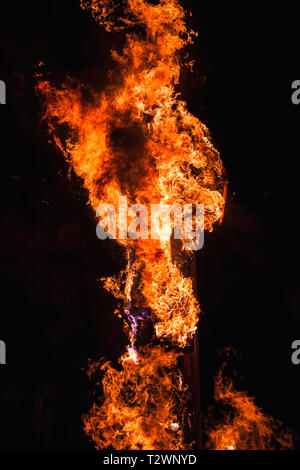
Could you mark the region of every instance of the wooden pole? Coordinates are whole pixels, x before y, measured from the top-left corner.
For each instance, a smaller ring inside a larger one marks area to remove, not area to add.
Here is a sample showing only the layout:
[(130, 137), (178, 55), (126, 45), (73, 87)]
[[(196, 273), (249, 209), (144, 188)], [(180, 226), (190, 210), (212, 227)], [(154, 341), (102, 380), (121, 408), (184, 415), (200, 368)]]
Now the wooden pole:
[[(203, 449), (202, 423), (201, 404), (200, 375), (200, 363), (199, 340), (198, 329), (194, 336), (193, 344), (190, 350), (184, 354), (183, 365), (185, 379), (190, 388), (192, 405), (194, 414), (194, 421), (193, 425), (194, 429), (194, 436), (196, 449)], [(197, 280), (196, 269), (196, 255), (194, 255), (191, 265), (191, 274), (193, 281), (194, 292), (196, 296), (197, 291), (196, 280)]]
[[(183, 356), (182, 363), (182, 370), (185, 381), (189, 387), (191, 398), (191, 404), (193, 415), (192, 432), (193, 430), (192, 440), (195, 441), (195, 448), (199, 450), (203, 449), (201, 404), (200, 387), (200, 365), (199, 340), (198, 329), (194, 336), (192, 345), (188, 347)], [(172, 261), (181, 267), (182, 273), (187, 277), (191, 277), (193, 282), (193, 287), (194, 295), (197, 296), (197, 283), (196, 260), (196, 256), (195, 252), (191, 260), (182, 250), (182, 244), (181, 240), (176, 240), (172, 239), (171, 243)]]

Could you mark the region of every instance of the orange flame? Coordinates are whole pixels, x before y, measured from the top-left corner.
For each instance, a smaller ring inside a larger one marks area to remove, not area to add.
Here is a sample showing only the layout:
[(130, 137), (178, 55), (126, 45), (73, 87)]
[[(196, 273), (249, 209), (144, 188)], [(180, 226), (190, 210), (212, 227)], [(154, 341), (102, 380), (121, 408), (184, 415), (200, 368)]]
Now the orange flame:
[[(37, 88), (46, 99), (47, 107), (45, 114), (55, 141), (84, 183), (89, 192), (89, 200), (95, 211), (101, 202), (117, 205), (120, 196), (127, 195), (129, 204), (140, 203), (147, 205), (155, 203), (168, 204), (197, 203), (205, 206), (205, 229), (212, 230), (213, 224), (222, 217), (225, 201), (223, 194), (225, 183), (224, 169), (218, 153), (213, 147), (206, 126), (187, 111), (186, 105), (175, 91), (175, 87), (178, 83), (182, 64), (178, 52), (192, 40), (193, 32), (188, 30), (184, 20), (184, 11), (177, 0), (161, 0), (156, 6), (143, 0), (128, 0), (121, 21), (123, 25), (141, 25), (146, 33), (143, 38), (133, 32), (127, 35), (127, 40), (122, 56), (113, 51), (113, 58), (119, 63), (120, 77), (116, 83), (94, 98), (93, 104), (84, 104), (81, 95), (81, 87), (75, 88), (69, 81), (59, 90), (54, 88), (46, 81), (40, 81)], [(159, 337), (169, 339), (180, 346), (185, 346), (195, 332), (199, 311), (199, 307), (193, 293), (191, 280), (184, 277), (172, 260), (170, 242), (166, 242), (119, 240), (129, 250), (133, 250), (140, 261), (141, 290), (147, 307), (151, 308), (156, 332)], [(106, 0), (82, 2), (82, 7), (91, 9), (93, 16), (110, 31), (113, 27), (113, 2)], [(70, 130), (70, 137), (64, 140), (58, 136), (57, 125), (67, 124)]]
[[(128, 29), (123, 53), (111, 52), (118, 67), (109, 86), (100, 93), (93, 93), (89, 103), (82, 97), (83, 85), (77, 85), (69, 79), (58, 90), (40, 76), (37, 88), (46, 103), (44, 117), (48, 122), (50, 133), (89, 193), (89, 202), (95, 211), (102, 202), (118, 207), (119, 197), (126, 196), (129, 204), (203, 204), (205, 209), (204, 228), (211, 231), (215, 223), (223, 218), (226, 194), (226, 177), (218, 151), (213, 147), (207, 127), (190, 113), (176, 90), (182, 66), (193, 66), (183, 58), (182, 50), (196, 35), (186, 26), (185, 13), (178, 0), (159, 0), (154, 4), (144, 0), (125, 0), (122, 5), (109, 0), (80, 1), (82, 8), (90, 11), (95, 19), (109, 31)], [(108, 364), (91, 366), (90, 375), (100, 368), (102, 374), (103, 397), (84, 418), (86, 432), (94, 441), (97, 448), (132, 449), (181, 449), (191, 447), (184, 439), (184, 427), (187, 389), (177, 368), (178, 353), (163, 346), (163, 339), (174, 347), (185, 348), (196, 331), (200, 309), (193, 291), (192, 280), (183, 274), (180, 262), (173, 259), (170, 232), (158, 240), (135, 240), (118, 238), (118, 242), (126, 249), (127, 266), (119, 277), (104, 279), (104, 287), (121, 302), (123, 315), (132, 320), (129, 332), (130, 345), (120, 360), (120, 368), (116, 369)], [(225, 385), (220, 376), (217, 381), (216, 399), (226, 401), (234, 408), (235, 417), (211, 433), (210, 446), (217, 449), (268, 448), (271, 438), (272, 419), (264, 416), (251, 399), (241, 392), (236, 392), (231, 383)], [(156, 336), (162, 343), (137, 350), (135, 342), (138, 317), (132, 318), (130, 307), (134, 303), (140, 311), (149, 309)], [(62, 136), (61, 126), (68, 129), (68, 136)], [(249, 434), (258, 436), (249, 444)]]
[(236, 390), (232, 381), (223, 377), (224, 365), (217, 375), (215, 381), (215, 399), (217, 403), (222, 405), (224, 412), (224, 416), (219, 424), (209, 431), (209, 438), (207, 444), (207, 449), (218, 450), (289, 450), (293, 449), (293, 434), (289, 429), (285, 428), (281, 422), (266, 414), (255, 404), (254, 398), (248, 396), (246, 392)]
[[(128, 449), (137, 450), (161, 449), (176, 450), (189, 447), (185, 444), (183, 430), (186, 411), (187, 389), (177, 368), (177, 355), (172, 351), (166, 351), (158, 346), (143, 351), (139, 365), (135, 364), (127, 354), (122, 357), (122, 370), (117, 370), (107, 363), (101, 367), (104, 378), (102, 383), (104, 399), (102, 397), (100, 406), (95, 404), (85, 419), (85, 431), (94, 441), (97, 449), (102, 449), (111, 446), (116, 450), (124, 450)], [(99, 370), (99, 364), (93, 364), (90, 371), (91, 375)]]

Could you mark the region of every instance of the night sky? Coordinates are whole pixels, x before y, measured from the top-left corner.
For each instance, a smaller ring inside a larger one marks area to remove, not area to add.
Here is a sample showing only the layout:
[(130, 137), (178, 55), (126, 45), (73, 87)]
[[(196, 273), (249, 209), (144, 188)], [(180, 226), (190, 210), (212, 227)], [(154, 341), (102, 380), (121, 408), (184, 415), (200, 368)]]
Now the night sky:
[[(100, 28), (75, 0), (28, 1), (1, 6), (0, 53), (0, 77), (7, 85), (7, 104), (0, 107), (1, 191), (1, 267), (2, 281), (0, 337), (7, 345), (7, 365), (0, 368), (0, 449), (87, 449), (92, 447), (83, 434), (81, 418), (92, 402), (91, 388), (85, 373), (89, 358), (117, 360), (127, 343), (120, 319), (112, 317), (114, 301), (102, 288), (99, 278), (117, 273), (125, 265), (120, 252), (111, 242), (99, 241), (95, 235), (96, 221), (81, 182), (69, 169), (58, 149), (48, 141), (46, 124), (40, 121), (41, 106), (34, 92), (34, 75), (41, 60), (57, 84), (68, 74), (99, 91), (106, 84), (108, 71), (114, 67), (110, 54), (112, 47), (122, 48), (123, 34), (109, 34)], [(300, 108), (291, 104), (291, 83), (300, 77), (297, 44), (297, 12), (273, 8), (264, 13), (262, 3), (220, 8), (219, 4), (202, 6), (202, 2), (189, 0), (182, 3), (194, 13), (189, 23), (200, 33), (196, 44), (189, 48), (190, 56), (197, 61), (194, 74), (184, 70), (179, 90), (188, 103), (188, 108), (209, 127), (214, 144), (221, 154), (229, 178), (229, 192), (223, 225), (206, 235), (204, 249), (197, 254), (198, 296), (203, 313), (199, 323), (202, 407), (205, 414), (212, 402), (213, 377), (222, 358), (219, 352), (229, 345), (237, 352), (231, 367), (239, 388), (246, 390), (263, 410), (284, 423), (300, 435), (299, 412), (300, 368), (291, 363), (291, 342), (300, 338), (299, 241), (299, 134)]]

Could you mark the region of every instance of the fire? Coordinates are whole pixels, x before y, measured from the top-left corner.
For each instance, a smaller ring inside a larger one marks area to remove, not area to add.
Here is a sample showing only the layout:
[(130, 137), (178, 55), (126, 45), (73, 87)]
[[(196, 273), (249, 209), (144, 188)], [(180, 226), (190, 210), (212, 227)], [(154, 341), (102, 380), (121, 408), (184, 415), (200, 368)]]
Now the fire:
[[(44, 118), (47, 122), (51, 136), (88, 191), (90, 204), (96, 213), (100, 203), (118, 206), (120, 198), (127, 197), (128, 204), (143, 204), (148, 207), (152, 204), (204, 204), (204, 229), (211, 231), (215, 223), (223, 218), (226, 193), (226, 175), (218, 151), (214, 148), (207, 127), (188, 111), (177, 90), (182, 66), (193, 67), (183, 54), (184, 47), (197, 35), (186, 25), (185, 12), (178, 0), (159, 0), (155, 3), (145, 0), (126, 0), (118, 4), (110, 0), (81, 1), (81, 7), (91, 12), (95, 20), (109, 32), (126, 30), (126, 41), (122, 52), (112, 51), (116, 66), (107, 87), (99, 93), (89, 91), (90, 99), (83, 98), (84, 85), (68, 79), (58, 89), (39, 74), (37, 89), (45, 104)], [(119, 276), (103, 280), (104, 287), (115, 296), (117, 302), (116, 313), (122, 315), (130, 344), (115, 368), (109, 363), (92, 365), (90, 371), (92, 377), (97, 370), (101, 372), (103, 393), (84, 419), (85, 431), (93, 440), (98, 449), (110, 447), (117, 449), (189, 449), (191, 444), (185, 441), (184, 432), (186, 417), (187, 388), (178, 369), (179, 351), (188, 345), (196, 331), (200, 308), (193, 290), (192, 279), (183, 273), (183, 260), (174, 260), (170, 232), (162, 232), (159, 240), (133, 240), (118, 236), (118, 242), (124, 250), (127, 264)], [(244, 419), (240, 404), (247, 405), (252, 424), (261, 417), (251, 401), (229, 388), (230, 399), (237, 411), (237, 420)], [(235, 448), (241, 441), (226, 428), (210, 438), (217, 448)], [(149, 321), (153, 326), (153, 334), (146, 346), (141, 347), (138, 342), (140, 325)]]
[(223, 416), (219, 424), (208, 431), (209, 437), (207, 444), (207, 449), (218, 450), (289, 450), (293, 449), (293, 434), (289, 429), (285, 428), (281, 422), (266, 414), (256, 405), (253, 397), (249, 397), (246, 392), (236, 390), (232, 380), (224, 378), (224, 365), (220, 370), (215, 379), (215, 400), (223, 409)]
[[(186, 411), (187, 389), (177, 368), (177, 355), (172, 351), (165, 351), (159, 346), (150, 348), (140, 351), (140, 358), (138, 366), (131, 358), (129, 354), (125, 354), (121, 360), (122, 366), (121, 370), (117, 370), (108, 363), (101, 365), (101, 371), (104, 375), (102, 384), (104, 397), (100, 406), (95, 403), (88, 416), (85, 417), (85, 432), (93, 438), (97, 449), (102, 449), (111, 446), (116, 450), (130, 449), (135, 450), (163, 449), (178, 450), (185, 448), (183, 430)], [(99, 365), (94, 363), (89, 374), (99, 373)]]
[[(127, 196), (129, 203), (158, 204), (173, 204), (194, 203), (205, 204), (205, 229), (212, 230), (213, 224), (222, 217), (225, 201), (223, 195), (225, 183), (224, 169), (218, 152), (213, 148), (207, 127), (190, 113), (176, 91), (182, 65), (179, 54), (183, 47), (192, 40), (193, 32), (188, 30), (184, 20), (184, 11), (177, 0), (168, 0), (154, 5), (144, 1), (127, 1), (122, 23), (142, 26), (146, 32), (143, 38), (134, 33), (127, 34), (127, 40), (122, 56), (114, 51), (113, 56), (119, 66), (119, 78), (90, 103), (84, 103), (81, 95), (82, 87), (66, 82), (60, 90), (52, 87), (48, 81), (40, 81), (37, 87), (48, 104), (44, 114), (55, 141), (89, 192), (89, 201), (96, 212), (100, 203), (108, 203), (117, 206), (121, 196)], [(141, 281), (140, 288), (146, 306), (151, 309), (156, 332), (159, 337), (167, 338), (181, 347), (185, 346), (195, 332), (200, 308), (193, 294), (191, 280), (184, 277), (172, 261), (170, 241), (164, 238), (163, 242), (118, 240), (139, 260)], [(81, 4), (85, 8), (90, 8), (95, 18), (110, 31), (113, 27), (112, 20), (114, 9), (112, 2), (99, 0)], [(60, 138), (57, 129), (59, 125), (67, 125), (70, 130), (69, 138)]]

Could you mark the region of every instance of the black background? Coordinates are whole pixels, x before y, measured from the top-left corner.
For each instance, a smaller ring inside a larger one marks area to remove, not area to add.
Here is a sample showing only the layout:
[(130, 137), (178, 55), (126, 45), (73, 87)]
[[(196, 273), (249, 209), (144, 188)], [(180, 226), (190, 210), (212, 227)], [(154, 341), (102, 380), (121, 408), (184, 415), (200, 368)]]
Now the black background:
[[(47, 0), (42, 2), (18, 1), (0, 7), (0, 78), (7, 84), (7, 104), (0, 107), (0, 132), (2, 209), (1, 220), (1, 305), (0, 338), (7, 343), (7, 365), (0, 368), (0, 449), (87, 449), (92, 447), (82, 432), (81, 415), (89, 409), (91, 388), (85, 375), (88, 358), (106, 357), (116, 361), (126, 344), (120, 321), (112, 317), (113, 300), (102, 291), (98, 278), (115, 273), (123, 266), (118, 252), (96, 238), (94, 213), (86, 204), (87, 195), (73, 172), (68, 179), (68, 167), (58, 149), (49, 144), (45, 124), (40, 122), (40, 105), (34, 93), (34, 73), (39, 62), (43, 60), (57, 81), (68, 73), (98, 90), (106, 83), (107, 71), (113, 67), (109, 50), (122, 44), (123, 36), (119, 34), (108, 35), (98, 27), (88, 14), (81, 11), (76, 0)], [(181, 91), (191, 111), (207, 124), (227, 169), (230, 185), (224, 224), (206, 237), (205, 246), (197, 258), (199, 299), (204, 313), (200, 321), (202, 404), (205, 413), (212, 401), (213, 377), (220, 359), (216, 351), (230, 345), (237, 351), (234, 366), (238, 385), (246, 390), (266, 412), (280, 419), (300, 435), (298, 396), (300, 367), (291, 364), (291, 343), (300, 337), (299, 302), (299, 246), (298, 239), (299, 203), (299, 153), (298, 130), (300, 119), (300, 108), (291, 104), (291, 82), (300, 78), (297, 45), (297, 12), (293, 6), (263, 8), (263, 2), (221, 6), (217, 3), (206, 6), (195, 0), (182, 2), (193, 14), (190, 23), (200, 34), (190, 51), (191, 57), (197, 61), (195, 73), (183, 72)]]

